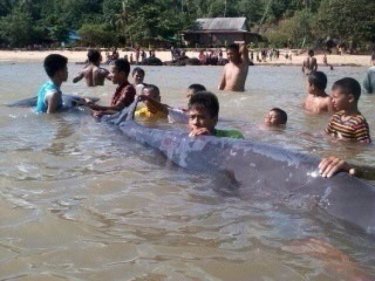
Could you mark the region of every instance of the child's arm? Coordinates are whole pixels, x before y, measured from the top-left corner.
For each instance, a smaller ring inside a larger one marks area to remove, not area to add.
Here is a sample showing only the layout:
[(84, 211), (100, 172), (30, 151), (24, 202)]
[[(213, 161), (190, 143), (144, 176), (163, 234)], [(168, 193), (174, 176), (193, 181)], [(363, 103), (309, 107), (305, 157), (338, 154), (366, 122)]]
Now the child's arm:
[(57, 92), (54, 93), (49, 96), (47, 105), (48, 103), (47, 113), (49, 114), (54, 113), (58, 110), (59, 102), (59, 96)]
[(163, 112), (164, 114), (168, 114), (168, 110), (169, 106), (166, 104), (160, 103), (160, 102), (149, 97), (145, 95), (139, 95), (139, 99), (140, 101), (147, 100), (151, 105), (153, 107), (159, 111)]
[(83, 79), (84, 75), (83, 72), (80, 72), (77, 76), (73, 78), (73, 83), (76, 83)]
[(243, 43), (240, 44), (240, 48), (239, 51), (244, 62), (249, 62), (249, 53), (246, 45), (244, 41)]

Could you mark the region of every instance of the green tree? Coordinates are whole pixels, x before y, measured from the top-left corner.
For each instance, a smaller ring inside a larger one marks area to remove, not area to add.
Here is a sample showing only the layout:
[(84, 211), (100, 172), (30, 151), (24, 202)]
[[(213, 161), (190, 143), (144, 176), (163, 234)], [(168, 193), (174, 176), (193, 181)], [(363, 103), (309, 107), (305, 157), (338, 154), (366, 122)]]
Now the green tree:
[(339, 0), (327, 0), (322, 2), (318, 12), (317, 21), (317, 35), (323, 38), (328, 36), (339, 39), (342, 41), (375, 41), (375, 22), (374, 18), (375, 12), (375, 2), (366, 0), (347, 0), (343, 1)]

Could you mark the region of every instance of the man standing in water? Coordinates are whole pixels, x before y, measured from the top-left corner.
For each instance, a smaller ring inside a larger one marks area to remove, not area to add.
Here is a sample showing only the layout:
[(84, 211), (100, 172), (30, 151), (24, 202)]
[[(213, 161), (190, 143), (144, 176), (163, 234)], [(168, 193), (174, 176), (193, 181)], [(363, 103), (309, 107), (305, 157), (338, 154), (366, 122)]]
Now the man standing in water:
[(108, 77), (110, 73), (105, 68), (101, 68), (100, 65), (102, 58), (101, 54), (98, 50), (90, 49), (87, 55), (89, 64), (73, 79), (73, 83), (78, 83), (81, 79), (85, 78), (87, 86), (89, 87), (93, 87), (101, 85), (104, 85), (104, 79)]
[(308, 52), (308, 57), (303, 61), (302, 68), (302, 72), (306, 75), (308, 75), (313, 72), (317, 71), (318, 67), (317, 61), (315, 57), (314, 56), (314, 52), (311, 48)]
[(244, 91), (244, 87), (247, 76), (249, 64), (249, 59), (248, 50), (244, 42), (240, 46), (237, 44), (233, 44), (229, 45), (226, 51), (227, 57), (229, 61), (224, 67), (224, 71), (219, 85), (219, 90), (234, 91)]

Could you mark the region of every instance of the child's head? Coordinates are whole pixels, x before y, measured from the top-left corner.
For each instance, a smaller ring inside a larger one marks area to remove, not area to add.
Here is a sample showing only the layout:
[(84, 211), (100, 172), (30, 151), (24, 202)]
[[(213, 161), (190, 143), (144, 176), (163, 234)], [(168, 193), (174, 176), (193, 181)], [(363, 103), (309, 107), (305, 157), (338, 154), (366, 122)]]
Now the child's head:
[(357, 110), (357, 104), (361, 94), (361, 87), (358, 81), (350, 77), (346, 77), (335, 82), (332, 87), (332, 94), (331, 92), (332, 102), (333, 106), (336, 111), (347, 110)]
[(325, 91), (327, 84), (327, 77), (323, 72), (319, 71), (317, 71), (310, 73), (308, 76), (308, 90), (309, 94), (315, 94), (317, 90), (318, 91)]
[(279, 108), (272, 108), (266, 115), (264, 121), (265, 125), (270, 126), (275, 126), (286, 125), (287, 121), (287, 113), (283, 110)]
[[(160, 96), (160, 92), (159, 88), (155, 85), (151, 84), (147, 84), (142, 90), (142, 94), (152, 99), (160, 102), (161, 98)], [(146, 100), (145, 98), (144, 103), (149, 110), (151, 109), (152, 111), (152, 104), (149, 103), (147, 99)]]
[(145, 71), (141, 68), (139, 67), (135, 67), (132, 72), (132, 76), (136, 85), (139, 84), (143, 83), (143, 82), (145, 75)]
[(188, 87), (187, 91), (186, 96), (189, 100), (190, 99), (192, 95), (196, 94), (197, 92), (206, 91), (206, 89), (203, 85), (199, 84), (192, 84)]
[(124, 59), (117, 59), (114, 64), (113, 68), (112, 69), (112, 82), (115, 84), (121, 84), (127, 81), (128, 76), (130, 71), (130, 65), (128, 61)]
[(189, 126), (190, 130), (198, 129), (202, 128), (206, 128), (208, 131), (213, 132), (217, 123), (218, 119), (219, 107), (219, 103), (217, 97), (213, 93), (206, 91), (201, 91), (191, 96), (188, 107), (189, 113)]
[(308, 55), (311, 57), (314, 56), (314, 50), (313, 49), (309, 49), (308, 51)]
[(44, 68), (48, 76), (52, 79), (57, 79), (61, 81), (66, 81), (68, 77), (68, 72), (67, 67), (68, 59), (64, 56), (57, 54), (50, 54), (45, 58), (44, 63)]
[(99, 51), (94, 49), (90, 49), (88, 52), (87, 57), (88, 57), (88, 61), (94, 64), (98, 64), (100, 63), (102, 59), (101, 54)]
[(239, 49), (239, 45), (234, 43), (230, 45), (229, 45), (226, 50), (227, 58), (230, 61), (236, 61), (238, 60), (240, 56)]

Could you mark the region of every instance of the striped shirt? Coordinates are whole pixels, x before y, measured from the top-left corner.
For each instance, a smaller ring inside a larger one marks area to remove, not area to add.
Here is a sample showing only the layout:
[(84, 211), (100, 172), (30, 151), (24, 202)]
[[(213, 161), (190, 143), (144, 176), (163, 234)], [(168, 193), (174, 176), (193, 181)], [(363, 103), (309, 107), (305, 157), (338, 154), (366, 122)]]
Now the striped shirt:
[(349, 116), (344, 116), (344, 110), (336, 113), (332, 116), (330, 121), (325, 131), (328, 134), (334, 137), (339, 139), (350, 140), (365, 143), (371, 143), (369, 128), (368, 124), (365, 118), (359, 113), (355, 115)]

